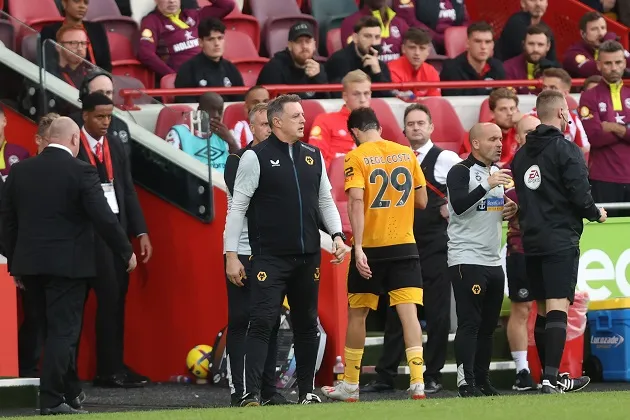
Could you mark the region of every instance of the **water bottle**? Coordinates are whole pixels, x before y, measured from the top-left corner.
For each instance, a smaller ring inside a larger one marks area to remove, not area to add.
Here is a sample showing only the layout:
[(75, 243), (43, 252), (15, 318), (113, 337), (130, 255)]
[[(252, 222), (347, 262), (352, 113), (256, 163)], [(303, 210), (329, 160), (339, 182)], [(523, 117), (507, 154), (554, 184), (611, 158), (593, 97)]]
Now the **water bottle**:
[(187, 383), (187, 384), (192, 382), (191, 378), (185, 375), (174, 375), (170, 377), (169, 382), (176, 383)]
[(345, 367), (341, 356), (337, 356), (335, 364), (333, 368), (334, 379), (333, 386), (337, 386), (342, 380), (343, 382)]

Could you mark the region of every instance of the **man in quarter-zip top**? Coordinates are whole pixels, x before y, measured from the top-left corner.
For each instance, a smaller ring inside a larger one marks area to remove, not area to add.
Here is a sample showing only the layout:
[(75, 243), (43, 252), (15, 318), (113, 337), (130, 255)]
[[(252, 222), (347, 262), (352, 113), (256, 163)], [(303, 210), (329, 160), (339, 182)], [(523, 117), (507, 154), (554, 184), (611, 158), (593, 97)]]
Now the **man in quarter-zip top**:
[(291, 320), (293, 326), (300, 404), (321, 403), (319, 397), (313, 393), (315, 369), (319, 342), (317, 322), (318, 294), (321, 252), (319, 224), (320, 214), (328, 232), (333, 232), (333, 262), (341, 263), (349, 249), (344, 243), (341, 220), (331, 194), (331, 187), (320, 150), (301, 142), (304, 132), (305, 119), (300, 98), (296, 95), (283, 95), (268, 103), (267, 118), (273, 132), (268, 139), (243, 153), (237, 172), (232, 195), (232, 205), (226, 221), (225, 237), (226, 275), (232, 283), (239, 284), (245, 275), (244, 267), (238, 258), (238, 246), (246, 213), (252, 258), (251, 269), (250, 321), (245, 362), (245, 390), (239, 406), (260, 406), (261, 379), (268, 350), (268, 343), (285, 295), (291, 308)]

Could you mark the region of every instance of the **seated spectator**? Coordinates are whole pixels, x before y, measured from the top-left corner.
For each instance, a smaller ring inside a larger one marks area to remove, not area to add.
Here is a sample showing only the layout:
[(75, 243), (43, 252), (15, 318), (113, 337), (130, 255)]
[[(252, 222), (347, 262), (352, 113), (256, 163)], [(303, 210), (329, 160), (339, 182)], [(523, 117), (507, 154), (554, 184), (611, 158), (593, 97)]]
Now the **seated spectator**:
[(364, 16), (374, 16), (379, 22), (381, 29), (381, 50), (379, 51), (380, 59), (386, 62), (399, 58), (401, 50), (402, 37), (409, 27), (406, 22), (394, 12), (394, 10), (387, 6), (387, 0), (365, 0), (362, 9), (344, 19), (341, 26), (341, 35), (342, 43), (351, 43), (353, 40), (354, 26), (359, 19)]
[[(315, 85), (328, 83), (328, 78), (324, 66), (313, 59), (316, 49), (316, 43), (314, 37), (314, 31), (309, 22), (298, 22), (290, 28), (288, 36), (288, 47), (283, 51), (277, 52), (271, 60), (264, 65), (257, 80), (257, 85)], [(302, 92), (297, 94), (303, 99), (326, 99), (330, 97), (329, 93)]]
[[(225, 25), (219, 20), (215, 18), (209, 18), (199, 23), (198, 32), (201, 45), (201, 53), (184, 63), (179, 69), (174, 83), (176, 88), (218, 87), (244, 86), (242, 75), (233, 63), (223, 58), (225, 46)], [(198, 101), (198, 96), (181, 96), (176, 98), (176, 102), (187, 103)], [(242, 96), (230, 95), (225, 97), (225, 101), (233, 102), (242, 100)]]
[[(425, 62), (431, 51), (431, 37), (427, 31), (419, 28), (410, 28), (405, 34), (403, 38), (402, 55), (399, 59), (389, 62), (388, 66), (391, 74), (392, 82), (396, 83), (417, 82), (440, 82), (440, 77), (438, 71), (430, 64)], [(429, 89), (417, 89), (413, 91), (398, 92), (398, 96), (405, 100), (413, 100), (417, 98), (429, 96), (441, 96), (440, 88), (431, 88)]]
[(85, 60), (90, 43), (87, 37), (85, 30), (80, 26), (73, 26), (63, 25), (57, 33), (56, 38), (58, 46), (58, 61), (51, 60), (49, 67), (47, 64), (47, 70), (54, 75), (63, 80), (72, 86), (78, 88), (86, 75), (93, 68)]
[[(166, 141), (174, 147), (183, 151), (203, 163), (223, 173), (228, 155), (237, 151), (239, 147), (231, 132), (222, 122), (224, 102), (221, 96), (211, 91), (200, 96), (198, 110), (191, 112), (190, 125), (181, 124), (173, 127), (166, 136)], [(203, 132), (203, 111), (209, 118), (209, 132)]]
[[(497, 165), (501, 167), (510, 162), (518, 148), (516, 125), (522, 116), (518, 109), (519, 101), (518, 97), (512, 89), (508, 88), (498, 88), (489, 95), (489, 107), (493, 115), (491, 122), (499, 126), (501, 129), (503, 137), (501, 158)], [(470, 153), (470, 141), (467, 140), (463, 143), (461, 152)]]
[[(249, 115), (256, 104), (263, 103), (269, 103), (270, 97), (268, 90), (262, 86), (257, 85), (252, 87), (246, 92), (244, 101), (245, 115)], [(250, 120), (243, 120), (238, 122), (237, 122), (231, 130), (234, 137), (241, 148), (243, 148), (253, 141), (254, 137), (250, 127)]]
[[(545, 69), (542, 76), (543, 90), (555, 90), (560, 92), (567, 97), (569, 96), (572, 84), (572, 80), (570, 76), (564, 69), (556, 68)], [(585, 153), (589, 152), (590, 146), (587, 135), (584, 129), (576, 109), (571, 109), (569, 113), (572, 123), (567, 125), (564, 133), (567, 140), (573, 142)], [(537, 117), (536, 109), (534, 107), (531, 114)]]
[(586, 79), (583, 85), (583, 91), (587, 91), (596, 86), (600, 83), (602, 79), (602, 75), (594, 75), (587, 78)]
[[(582, 40), (570, 47), (566, 52), (564, 57), (563, 66), (573, 78), (586, 78), (596, 74), (600, 74), (597, 63), (599, 48), (602, 43), (607, 40), (617, 40), (618, 36), (614, 33), (608, 31), (605, 18), (598, 12), (587, 12), (579, 21), (580, 33)], [(627, 63), (626, 68), (630, 67), (630, 55), (626, 50), (624, 53)]]
[[(390, 72), (386, 64), (379, 57), (381, 45), (381, 32), (379, 20), (372, 16), (364, 16), (357, 21), (354, 28), (353, 41), (349, 45), (333, 54), (328, 60), (325, 65), (327, 75), (330, 83), (339, 83), (350, 72), (354, 70), (361, 70), (367, 74), (373, 83), (386, 83), (391, 82)], [(374, 96), (392, 96), (391, 91), (382, 91), (380, 92), (374, 92)]]
[(11, 166), (18, 162), (27, 158), (30, 156), (28, 151), (20, 145), (8, 143), (5, 134), (5, 129), (7, 125), (7, 120), (4, 109), (0, 106), (0, 174), (5, 181), (10, 171)]
[[(470, 25), (467, 30), (468, 37), (467, 42), (467, 51), (452, 59), (444, 61), (440, 77), (441, 81), (458, 81), (505, 80), (505, 72), (502, 63), (491, 56), (494, 47), (494, 43), (492, 27), (485, 22), (477, 22)], [(482, 88), (446, 89), (442, 89), (442, 96), (486, 95), (491, 88)]]
[(315, 119), (309, 137), (309, 143), (319, 147), (328, 170), (330, 164), (336, 157), (344, 155), (356, 147), (355, 143), (347, 128), (347, 121), (349, 116), (352, 111), (359, 108), (370, 107), (371, 98), (372, 94), (371, 89), (371, 84), (369, 76), (361, 70), (355, 70), (348, 73), (342, 80), (343, 88), (342, 97), (345, 103), (339, 111), (323, 114), (319, 114)]
[(542, 25), (546, 26), (550, 35), (550, 49), (548, 53), (547, 58), (553, 61), (557, 61), (555, 41), (553, 33), (549, 27), (542, 19), (548, 7), (548, 0), (521, 0), (521, 5), (523, 10), (512, 15), (504, 25), (503, 30), (497, 42), (495, 53), (495, 57), (503, 61), (506, 61), (521, 54), (522, 50), (522, 44), (526, 36), (527, 28), (533, 25)]
[(618, 20), (618, 8), (623, 4), (628, 2), (626, 1), (617, 2), (616, 0), (582, 0), (580, 1), (595, 10), (601, 13), (606, 17), (612, 20)]
[[(104, 26), (98, 22), (89, 22), (83, 20), (88, 10), (89, 0), (62, 0), (63, 12), (65, 17), (63, 22), (49, 24), (42, 28), (41, 35), (42, 42), (49, 39), (55, 40), (57, 33), (62, 26), (70, 26), (81, 27), (86, 33), (90, 43), (87, 47), (87, 53), (85, 57), (88, 61), (106, 71), (111, 72), (112, 68), (111, 62), (110, 47)], [(45, 54), (49, 54), (49, 49), (45, 49)]]
[(467, 26), (471, 23), (466, 8), (464, 0), (392, 0), (392, 6), (399, 17), (403, 18), (410, 27), (415, 27), (425, 29), (430, 33), (434, 47), (438, 54), (444, 54), (444, 35), (447, 28), (454, 26)]
[(156, 9), (143, 18), (140, 27), (138, 59), (160, 78), (168, 74), (176, 73), (181, 65), (201, 52), (198, 40), (197, 28), (200, 21), (213, 17), (221, 19), (231, 12), (234, 7), (233, 0), (213, 0), (212, 5), (204, 7), (201, 11), (191, 9), (181, 10), (181, 0), (156, 0)]
[[(523, 53), (503, 63), (507, 80), (537, 80), (546, 68), (556, 68), (561, 67), (560, 64), (548, 59), (547, 55), (550, 49), (551, 41), (550, 35), (546, 26), (538, 24), (529, 27), (523, 45)], [(538, 94), (540, 89), (533, 87), (523, 87), (516, 88), (518, 94)]]

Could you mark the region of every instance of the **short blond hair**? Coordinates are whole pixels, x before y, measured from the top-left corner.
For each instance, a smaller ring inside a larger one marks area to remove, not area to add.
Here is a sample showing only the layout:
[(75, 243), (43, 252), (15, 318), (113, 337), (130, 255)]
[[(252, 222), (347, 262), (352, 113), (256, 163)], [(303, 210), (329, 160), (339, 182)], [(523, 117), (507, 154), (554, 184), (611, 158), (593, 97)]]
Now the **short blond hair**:
[(265, 117), (267, 114), (267, 110), (268, 108), (267, 103), (258, 103), (251, 109), (249, 113), (248, 118), (250, 124), (253, 123), (255, 116), (259, 113), (265, 113)]
[(43, 138), (47, 137), (48, 132), (54, 120), (55, 120), (61, 116), (56, 113), (48, 113), (40, 118), (38, 125), (37, 134), (38, 135)]
[(342, 80), (343, 88), (346, 89), (351, 85), (349, 84), (366, 82), (371, 83), (371, 79), (364, 71), (360, 70), (355, 70), (346, 74)]

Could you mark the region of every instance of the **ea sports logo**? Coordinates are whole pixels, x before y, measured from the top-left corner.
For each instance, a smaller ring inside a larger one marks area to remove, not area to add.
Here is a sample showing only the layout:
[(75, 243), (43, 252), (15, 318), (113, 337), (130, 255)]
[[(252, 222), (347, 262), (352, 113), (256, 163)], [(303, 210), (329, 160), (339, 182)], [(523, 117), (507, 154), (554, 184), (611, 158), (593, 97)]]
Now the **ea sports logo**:
[(526, 187), (532, 190), (535, 190), (539, 188), (542, 180), (539, 165), (533, 165), (524, 173), (524, 182)]

